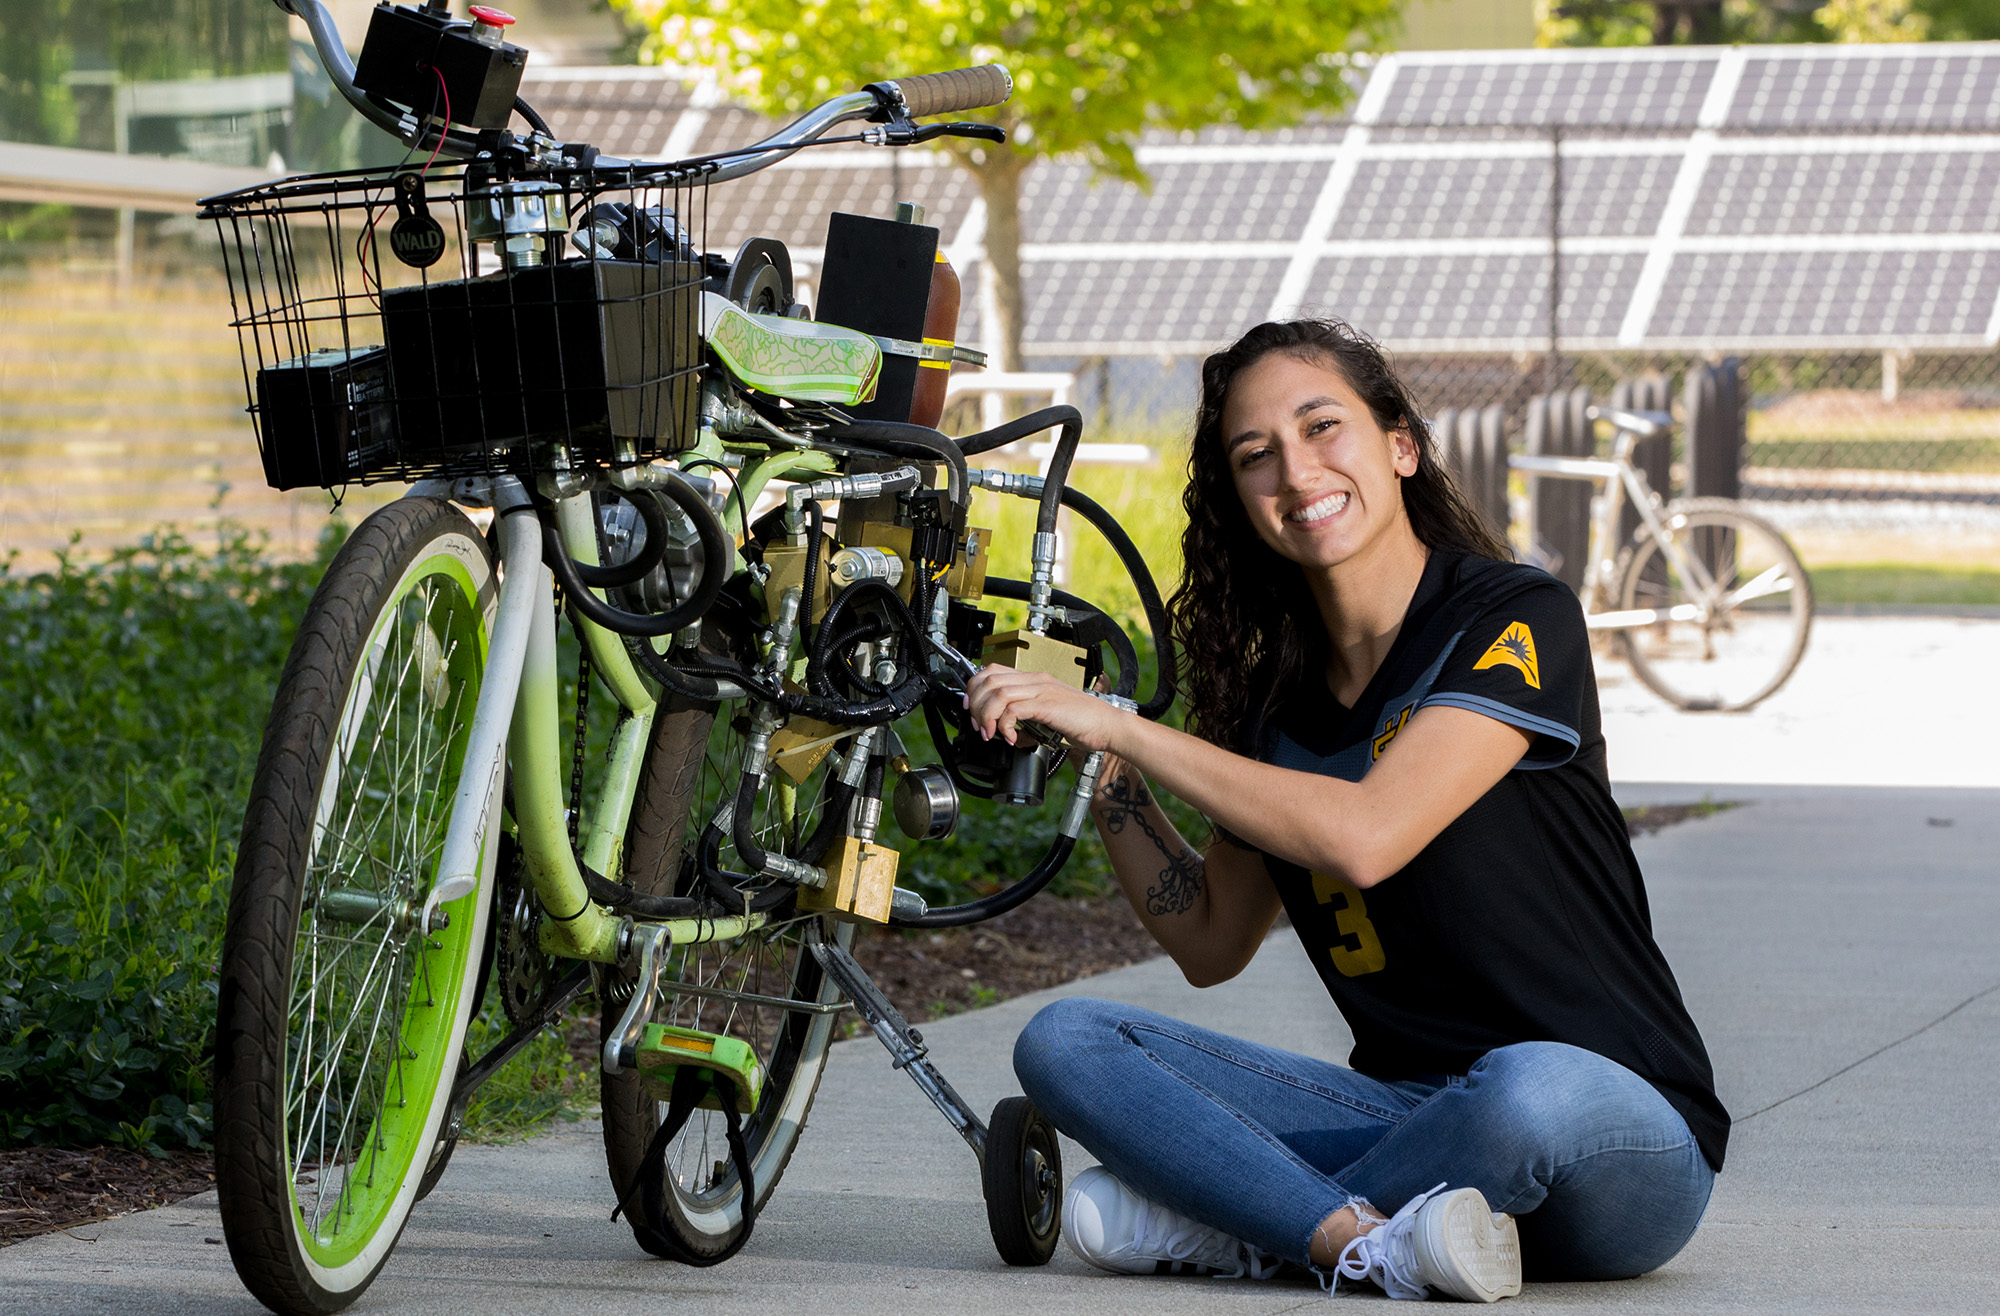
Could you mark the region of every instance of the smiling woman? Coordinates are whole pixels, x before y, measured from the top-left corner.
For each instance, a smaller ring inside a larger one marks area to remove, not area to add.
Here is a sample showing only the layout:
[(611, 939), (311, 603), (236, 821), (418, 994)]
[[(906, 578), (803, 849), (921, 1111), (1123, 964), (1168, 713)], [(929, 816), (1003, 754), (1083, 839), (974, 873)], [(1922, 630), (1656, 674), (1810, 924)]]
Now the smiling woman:
[[(1546, 572), (1513, 563), (1441, 466), (1420, 413), (1376, 345), (1338, 322), (1266, 323), (1205, 363), (1186, 492), (1185, 575), (1172, 607), (1187, 674), (1189, 734), (1146, 721), (1038, 674), (988, 668), (970, 683), (967, 703), (982, 732), (1011, 740), (1031, 721), (1106, 755), (1093, 812), (1118, 879), (1145, 926), (1197, 987), (1228, 980), (1249, 964), (1282, 908), (1357, 1040), (1348, 1068), (1214, 1034), (1134, 1007), (1073, 997), (1044, 1009), (1018, 1039), (1016, 1073), (1039, 1108), (1102, 1161), (1071, 1184), (1064, 1231), (1082, 1258), (1113, 1272), (1191, 1269), (1263, 1276), (1289, 1263), (1414, 1299), (1436, 1292), (1484, 1302), (1519, 1293), (1523, 1275), (1604, 1279), (1645, 1273), (1672, 1258), (1692, 1235), (1720, 1166), (1728, 1127), (1703, 1044), (1650, 930), (1645, 889), (1608, 783), (1587, 634), (1578, 600)], [(1203, 853), (1185, 842), (1152, 796), (1155, 783), (1205, 813), (1219, 836)]]

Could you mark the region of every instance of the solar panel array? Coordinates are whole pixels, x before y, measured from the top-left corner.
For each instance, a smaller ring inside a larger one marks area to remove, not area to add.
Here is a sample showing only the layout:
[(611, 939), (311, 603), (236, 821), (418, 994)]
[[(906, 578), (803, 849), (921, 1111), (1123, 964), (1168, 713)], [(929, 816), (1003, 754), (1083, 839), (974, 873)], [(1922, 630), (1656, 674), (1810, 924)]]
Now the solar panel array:
[[(1967, 44), (1404, 53), (1381, 58), (1349, 115), (1264, 134), (1228, 128), (1148, 139), (1139, 152), (1151, 189), (1094, 177), (1085, 164), (1039, 163), (1022, 183), (1027, 350), (1047, 357), (1173, 355), (1204, 352), (1260, 320), (1313, 309), (1341, 315), (1403, 351), (1492, 353), (1547, 349), (1552, 290), (1562, 350), (1973, 350), (2000, 345), (2000, 43)], [(708, 233), (717, 249), (761, 233), (785, 240), (808, 273), (821, 253), (828, 211), (887, 214), (896, 198), (923, 201), (970, 284), (981, 253), (985, 210), (969, 177), (936, 154), (829, 147), (712, 192)], [(773, 125), (673, 77), (551, 69), (523, 88), (563, 133), (632, 156), (688, 155), (748, 142)], [(978, 336), (976, 299), (968, 298), (962, 337)]]

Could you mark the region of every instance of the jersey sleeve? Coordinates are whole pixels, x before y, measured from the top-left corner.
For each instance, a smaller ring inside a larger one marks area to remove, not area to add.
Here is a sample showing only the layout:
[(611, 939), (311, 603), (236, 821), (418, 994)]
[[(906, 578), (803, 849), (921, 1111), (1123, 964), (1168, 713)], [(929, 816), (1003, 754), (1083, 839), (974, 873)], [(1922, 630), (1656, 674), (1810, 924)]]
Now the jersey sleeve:
[(1545, 586), (1529, 589), (1477, 616), (1458, 637), (1430, 690), (1417, 707), (1455, 707), (1486, 715), (1533, 735), (1532, 743), (1518, 766), (1524, 769), (1552, 768), (1567, 763), (1580, 744), (1591, 659), (1588, 634), (1579, 602), (1567, 588), (1552, 580)]

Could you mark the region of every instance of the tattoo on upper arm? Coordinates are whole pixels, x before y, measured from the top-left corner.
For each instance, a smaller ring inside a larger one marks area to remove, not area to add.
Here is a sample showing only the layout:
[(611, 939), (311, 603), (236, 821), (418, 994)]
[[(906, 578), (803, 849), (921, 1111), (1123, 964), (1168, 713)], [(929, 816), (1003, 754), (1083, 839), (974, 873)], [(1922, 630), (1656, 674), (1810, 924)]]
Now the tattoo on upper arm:
[(1143, 781), (1134, 781), (1129, 774), (1122, 773), (1103, 787), (1101, 816), (1105, 831), (1113, 835), (1122, 834), (1128, 822), (1135, 824), (1166, 861), (1155, 883), (1146, 890), (1146, 912), (1156, 915), (1182, 914), (1192, 907), (1201, 892), (1204, 870), (1203, 858), (1192, 848), (1183, 844), (1177, 854), (1145, 811), (1155, 803)]

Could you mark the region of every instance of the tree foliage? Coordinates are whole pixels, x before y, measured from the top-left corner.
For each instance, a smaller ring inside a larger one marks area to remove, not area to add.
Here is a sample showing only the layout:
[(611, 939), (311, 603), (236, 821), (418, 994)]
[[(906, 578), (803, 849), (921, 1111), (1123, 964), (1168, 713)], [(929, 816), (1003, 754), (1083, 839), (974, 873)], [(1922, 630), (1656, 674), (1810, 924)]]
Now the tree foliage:
[(717, 69), (728, 91), (768, 114), (790, 113), (865, 83), (987, 62), (1004, 62), (1016, 78), (1014, 98), (1004, 108), (963, 116), (1001, 124), (1010, 131), (1007, 146), (949, 148), (978, 178), (987, 205), (987, 261), (1011, 353), (1018, 359), (1019, 313), (1017, 192), (1021, 173), (1036, 158), (1079, 155), (1103, 172), (1144, 185), (1134, 149), (1147, 129), (1190, 130), (1231, 123), (1250, 130), (1294, 123), (1301, 115), (1338, 106), (1352, 93), (1350, 52), (1381, 41), (1390, 32), (1401, 0), (614, 0), (653, 32), (648, 51), (656, 59)]

